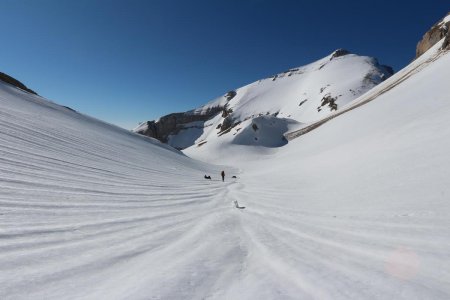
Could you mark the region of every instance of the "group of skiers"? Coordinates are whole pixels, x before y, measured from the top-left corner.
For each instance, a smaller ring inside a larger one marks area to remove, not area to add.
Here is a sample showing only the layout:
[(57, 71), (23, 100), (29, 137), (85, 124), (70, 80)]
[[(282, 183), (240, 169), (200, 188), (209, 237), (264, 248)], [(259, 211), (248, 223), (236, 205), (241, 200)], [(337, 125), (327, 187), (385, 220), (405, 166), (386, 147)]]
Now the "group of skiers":
[[(222, 181), (224, 182), (225, 177), (225, 173), (222, 169), (221, 173)], [(205, 175), (204, 178), (207, 179), (211, 180), (211, 176), (209, 176)], [(234, 178), (236, 177), (234, 176), (233, 176)]]

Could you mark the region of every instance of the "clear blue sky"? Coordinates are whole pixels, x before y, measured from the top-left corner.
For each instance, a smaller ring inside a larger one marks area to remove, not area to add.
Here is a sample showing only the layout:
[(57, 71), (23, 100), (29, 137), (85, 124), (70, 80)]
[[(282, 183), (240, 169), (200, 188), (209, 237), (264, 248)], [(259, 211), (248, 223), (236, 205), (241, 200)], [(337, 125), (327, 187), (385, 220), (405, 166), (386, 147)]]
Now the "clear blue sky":
[(114, 124), (130, 129), (140, 121), (152, 119), (171, 112), (184, 111), (198, 106), (230, 90), (289, 68), (303, 65), (327, 55), (336, 48), (345, 48), (354, 53), (377, 57), (381, 63), (393, 66), (396, 71), (414, 58), (416, 44), (425, 32), (450, 10), (449, 2), (441, 0), (415, 1), (343, 1), (245, 0), (199, 1), (139, 0), (0, 0), (1, 41), (0, 46), (0, 70), (16, 78), (41, 95), (58, 103)]

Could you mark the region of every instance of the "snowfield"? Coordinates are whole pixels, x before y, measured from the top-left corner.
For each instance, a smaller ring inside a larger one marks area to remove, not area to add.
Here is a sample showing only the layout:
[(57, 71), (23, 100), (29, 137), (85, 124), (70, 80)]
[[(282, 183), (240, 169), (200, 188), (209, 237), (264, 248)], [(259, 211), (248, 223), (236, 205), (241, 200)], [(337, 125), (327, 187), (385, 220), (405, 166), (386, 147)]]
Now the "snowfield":
[[(271, 134), (260, 136), (266, 146), (254, 146), (249, 142), (259, 131), (243, 131), (240, 144), (230, 138), (187, 149), (187, 155), (207, 162), (194, 160), (163, 144), (80, 114), (2, 83), (0, 91), (0, 299), (450, 299), (450, 100), (450, 54), (439, 52), (436, 46), (416, 62), (420, 68), (371, 101), (327, 122), (281, 147), (272, 147)], [(278, 128), (270, 119), (260, 118), (258, 125)], [(225, 183), (218, 179), (222, 168), (227, 174)], [(246, 208), (237, 210), (233, 201)], [(213, 176), (211, 181), (202, 178), (206, 174)]]
[[(269, 148), (235, 145), (234, 140), (213, 142), (184, 150), (189, 156), (211, 162), (221, 162), (241, 168), (243, 172), (237, 183), (229, 188), (228, 198), (237, 199), (247, 208), (242, 212), (242, 230), (250, 241), (251, 254), (247, 266), (262, 285), (247, 293), (240, 291), (227, 298), (300, 299), (450, 299), (450, 187), (447, 182), (450, 177), (450, 107), (449, 96), (450, 56), (448, 52), (439, 52), (439, 43), (423, 56), (349, 105), (347, 112), (292, 140), (282, 148)], [(250, 275), (239, 282), (249, 280)]]
[[(227, 210), (229, 204), (223, 200), (224, 186), (221, 181), (203, 181), (203, 174), (219, 174), (220, 169), (188, 158), (179, 152), (154, 140), (131, 133), (119, 128), (76, 113), (65, 108), (0, 83), (0, 279), (0, 299), (69, 299), (88, 298), (93, 299), (171, 297), (195, 296), (195, 289), (209, 281), (208, 268), (224, 255), (225, 245), (215, 256), (213, 251), (225, 235), (214, 235), (210, 226), (225, 226), (229, 217), (220, 213)], [(209, 255), (211, 263), (202, 258)], [(189, 282), (184, 281), (192, 276)]]

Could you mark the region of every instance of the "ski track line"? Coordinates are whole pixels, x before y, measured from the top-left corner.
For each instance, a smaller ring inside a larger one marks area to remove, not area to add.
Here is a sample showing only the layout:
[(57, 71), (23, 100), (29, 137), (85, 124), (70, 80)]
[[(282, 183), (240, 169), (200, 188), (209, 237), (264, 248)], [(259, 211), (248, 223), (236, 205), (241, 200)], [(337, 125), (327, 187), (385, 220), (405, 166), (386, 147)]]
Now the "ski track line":
[[(450, 289), (441, 287), (446, 286), (442, 278), (448, 278), (449, 270), (442, 267), (440, 272), (436, 272), (436, 267), (440, 267), (443, 261), (434, 257), (449, 257), (450, 244), (446, 241), (450, 232), (445, 219), (440, 219), (433, 215), (419, 215), (414, 218), (400, 218), (396, 215), (381, 215), (372, 220), (366, 219), (362, 216), (355, 218), (356, 212), (336, 212), (299, 210), (274, 204), (281, 197), (299, 197), (293, 194), (281, 196), (279, 190), (262, 187), (252, 182), (236, 186), (226, 195), (232, 200), (237, 199), (242, 206), (246, 206), (246, 210), (237, 210), (249, 253), (249, 260), (256, 261), (260, 268), (266, 268), (265, 274), (277, 274), (288, 286), (273, 288), (288, 291), (282, 298), (289, 298), (293, 295), (303, 295), (302, 298), (325, 299), (334, 299), (338, 298), (353, 299), (369, 298), (382, 299), (399, 297), (398, 279), (387, 273), (387, 266), (391, 254), (396, 248), (412, 250), (425, 264), (418, 275), (403, 283), (404, 287), (401, 298), (416, 299), (423, 299), (433, 295), (439, 299), (450, 299)], [(332, 279), (333, 286), (320, 284), (324, 278)], [(404, 268), (414, 269), (414, 262), (405, 262)], [(431, 234), (435, 235), (431, 242), (426, 238)], [(355, 284), (362, 288), (353, 289)], [(252, 193), (251, 199), (245, 196)], [(328, 253), (335, 253), (332, 257)], [(248, 268), (252, 268), (248, 261)], [(411, 228), (415, 229), (411, 234)], [(279, 281), (274, 278), (273, 282)]]
[[(72, 122), (58, 128), (42, 125), (37, 119), (20, 111), (11, 111), (6, 107), (0, 111), (0, 136), (3, 140), (0, 178), (2, 192), (0, 196), (0, 284), (0, 299), (25, 299), (32, 295), (36, 298), (106, 298), (109, 291), (116, 297), (128, 298), (130, 291), (150, 288), (147, 292), (159, 294), (163, 298), (201, 298), (218, 293), (223, 283), (235, 276), (242, 264), (243, 250), (234, 244), (239, 240), (233, 215), (222, 216), (221, 212), (228, 206), (223, 202), (225, 192), (223, 183), (218, 181), (208, 182), (203, 180), (201, 173), (210, 173), (212, 169), (202, 171), (188, 168), (181, 162), (162, 156), (158, 164), (146, 162), (149, 156), (140, 146), (124, 143), (137, 148), (133, 155), (123, 155), (123, 146), (119, 142), (121, 138), (103, 136), (91, 130), (82, 134), (74, 131)], [(226, 230), (222, 236), (210, 237), (209, 231), (217, 227)], [(216, 252), (216, 245), (228, 240), (225, 253)], [(117, 277), (124, 276), (124, 287), (117, 287)], [(180, 276), (171, 280), (171, 276), (161, 275), (180, 271)], [(207, 275), (195, 277), (199, 270)], [(230, 264), (229, 255), (236, 261)], [(210, 265), (204, 265), (204, 256)], [(184, 285), (189, 277), (189, 286)], [(137, 270), (138, 277), (132, 273)], [(142, 144), (148, 143), (142, 138)], [(166, 164), (172, 167), (160, 167)]]
[[(18, 92), (20, 96), (3, 97), (5, 87), (0, 89), (0, 197), (0, 299), (286, 299), (450, 299), (450, 283), (444, 281), (450, 277), (450, 230), (446, 214), (406, 211), (376, 211), (367, 214), (364, 207), (350, 211), (343, 208), (318, 209), (307, 202), (301, 190), (267, 184), (271, 179), (252, 177), (250, 173), (227, 167), (227, 174), (239, 173), (238, 179), (204, 181), (203, 174), (219, 174), (221, 168), (192, 161), (150, 140), (72, 112), (33, 96)], [(246, 209), (235, 209), (235, 200)], [(400, 75), (406, 79), (414, 69)]]

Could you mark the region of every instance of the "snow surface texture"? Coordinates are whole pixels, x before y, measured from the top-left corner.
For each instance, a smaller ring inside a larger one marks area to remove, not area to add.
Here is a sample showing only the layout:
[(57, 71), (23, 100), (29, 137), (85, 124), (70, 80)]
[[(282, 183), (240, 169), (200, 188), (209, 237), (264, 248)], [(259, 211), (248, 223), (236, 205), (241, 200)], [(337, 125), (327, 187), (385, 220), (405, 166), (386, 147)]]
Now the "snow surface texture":
[[(177, 298), (195, 296), (195, 289), (213, 280), (208, 271), (220, 256), (225, 260), (225, 252), (209, 257), (210, 261), (203, 259), (226, 235), (210, 236), (211, 225), (227, 224), (221, 212), (227, 209), (227, 203), (223, 201), (224, 187), (218, 180), (220, 169), (191, 159), (170, 147), (159, 142), (79, 114), (0, 82), (0, 299), (107, 299), (166, 298), (171, 295)], [(214, 181), (204, 181), (203, 174), (212, 174)], [(192, 276), (191, 282), (184, 281)]]
[[(440, 52), (438, 43), (428, 52), (398, 74), (370, 91), (369, 95), (378, 94), (375, 99), (334, 119), (290, 142), (283, 148), (248, 147), (222, 143), (210, 144), (208, 148), (189, 148), (184, 152), (201, 159), (234, 165), (244, 170), (238, 183), (230, 188), (228, 197), (240, 200), (240, 205), (247, 207), (242, 214), (242, 230), (251, 241), (248, 267), (261, 284), (255, 294), (242, 292), (227, 294), (244, 298), (335, 299), (450, 299), (450, 187), (447, 182), (450, 177), (450, 104), (449, 100), (450, 56), (449, 52)], [(367, 100), (366, 94), (354, 103)], [(283, 278), (282, 283), (276, 278)]]
[[(422, 68), (373, 100), (334, 119), (278, 148), (218, 142), (206, 152), (206, 145), (185, 151), (199, 158), (233, 166), (225, 169), (226, 179), (223, 184), (217, 177), (222, 168), (195, 161), (151, 139), (139, 136), (82, 115), (0, 83), (0, 299), (450, 299), (450, 158), (450, 100), (450, 54), (436, 55), (436, 46), (424, 55), (426, 63)], [(271, 119), (259, 118), (257, 126), (269, 126)], [(213, 180), (203, 180), (203, 174), (211, 175)], [(242, 131), (250, 140), (252, 131)]]
[[(235, 95), (228, 101), (228, 93), (211, 101), (205, 105), (189, 112), (186, 114), (204, 114), (209, 110), (222, 106), (229, 114), (222, 116), (221, 112), (215, 117), (192, 128), (189, 124), (185, 125), (186, 129), (179, 132), (168, 139), (168, 144), (180, 149), (184, 149), (190, 146), (196, 147), (217, 139), (227, 144), (230, 139), (239, 144), (248, 137), (239, 137), (243, 132), (247, 132), (254, 125), (249, 120), (264, 116), (273, 119), (267, 123), (275, 123), (260, 130), (259, 134), (272, 126), (271, 132), (277, 131), (276, 141), (268, 143), (274, 147), (286, 144), (280, 141), (287, 129), (295, 123), (308, 123), (322, 118), (339, 109), (392, 75), (387, 67), (380, 65), (375, 58), (351, 54), (344, 50), (340, 49), (325, 57), (308, 65), (292, 69), (266, 79), (260, 80), (235, 90)], [(259, 139), (255, 134), (251, 144), (267, 146), (267, 142)], [(144, 122), (134, 129), (135, 132), (146, 130), (148, 123)], [(228, 132), (224, 126), (227, 121), (231, 128)]]

